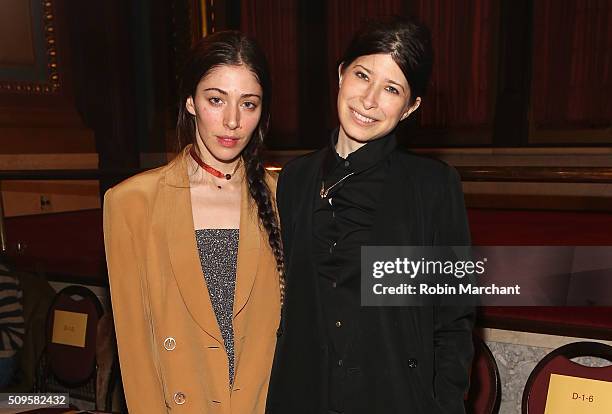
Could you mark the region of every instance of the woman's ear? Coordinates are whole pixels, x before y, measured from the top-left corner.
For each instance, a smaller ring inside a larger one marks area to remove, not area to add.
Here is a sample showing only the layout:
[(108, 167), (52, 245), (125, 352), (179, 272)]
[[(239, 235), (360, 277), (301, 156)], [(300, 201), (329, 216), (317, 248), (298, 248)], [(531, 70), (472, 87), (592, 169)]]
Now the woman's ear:
[(414, 102), (413, 105), (406, 109), (400, 120), (401, 121), (402, 121), (407, 118), (410, 114), (417, 110), (420, 105), (421, 101), (421, 97), (417, 97)]
[(338, 67), (338, 72), (339, 86), (340, 88), (342, 84), (343, 72), (343, 65), (341, 62)]
[(194, 116), (196, 115), (195, 110), (195, 106), (193, 100), (193, 96), (192, 98), (191, 96), (186, 99), (185, 106), (187, 110), (190, 114)]

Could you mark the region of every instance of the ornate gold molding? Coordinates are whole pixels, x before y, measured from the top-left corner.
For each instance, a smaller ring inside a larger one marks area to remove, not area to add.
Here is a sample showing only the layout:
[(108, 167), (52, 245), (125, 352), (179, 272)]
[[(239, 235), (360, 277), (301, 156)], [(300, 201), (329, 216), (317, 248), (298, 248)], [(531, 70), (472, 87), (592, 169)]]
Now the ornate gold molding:
[(60, 91), (61, 83), (61, 78), (59, 72), (57, 52), (57, 40), (54, 9), (54, 0), (42, 0), (42, 27), (44, 34), (44, 42), (46, 61), (46, 70), (47, 78), (45, 82), (27, 82), (13, 81), (9, 82), (0, 80), (0, 92), (20, 93), (29, 94), (54, 94)]

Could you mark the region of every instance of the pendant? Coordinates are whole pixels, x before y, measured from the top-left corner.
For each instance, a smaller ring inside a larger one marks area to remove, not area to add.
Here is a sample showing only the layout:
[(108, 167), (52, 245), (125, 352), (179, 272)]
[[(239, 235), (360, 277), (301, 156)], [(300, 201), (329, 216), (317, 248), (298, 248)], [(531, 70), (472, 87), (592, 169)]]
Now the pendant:
[(320, 193), (320, 198), (322, 199), (326, 197), (327, 196), (327, 192), (326, 192), (324, 187), (324, 183), (323, 181), (321, 186)]
[(320, 192), (320, 196), (322, 199), (327, 197), (330, 191), (331, 190), (338, 185), (346, 180), (346, 179), (355, 174), (355, 172), (351, 172), (343, 177), (335, 183), (331, 185), (326, 189), (325, 189), (324, 185), (324, 181), (322, 181), (321, 189)]

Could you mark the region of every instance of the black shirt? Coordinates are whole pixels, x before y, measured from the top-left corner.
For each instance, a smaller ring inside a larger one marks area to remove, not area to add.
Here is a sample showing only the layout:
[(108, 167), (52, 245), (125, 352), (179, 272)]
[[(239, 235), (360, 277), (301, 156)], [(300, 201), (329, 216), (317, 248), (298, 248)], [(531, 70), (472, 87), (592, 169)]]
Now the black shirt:
[(344, 391), (348, 385), (346, 377), (359, 372), (359, 367), (351, 366), (351, 361), (346, 360), (352, 339), (358, 330), (358, 318), (360, 306), (360, 266), (361, 246), (368, 244), (376, 210), (384, 182), (388, 172), (388, 156), (396, 148), (396, 139), (393, 134), (368, 143), (349, 155), (345, 159), (339, 156), (335, 149), (338, 137), (337, 130), (333, 135), (321, 172), (322, 188), (315, 196), (313, 224), (313, 257), (318, 274), (324, 321), (328, 338), (330, 353), (330, 368), (329, 399), (330, 409), (342, 411)]

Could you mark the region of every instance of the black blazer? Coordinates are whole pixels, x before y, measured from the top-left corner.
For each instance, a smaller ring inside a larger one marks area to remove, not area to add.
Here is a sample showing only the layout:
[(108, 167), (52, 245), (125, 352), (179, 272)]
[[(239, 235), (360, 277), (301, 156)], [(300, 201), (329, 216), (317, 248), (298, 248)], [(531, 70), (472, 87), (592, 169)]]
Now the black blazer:
[[(356, 339), (360, 349), (355, 366), (345, 372), (352, 389), (362, 390), (346, 397), (345, 410), (346, 414), (399, 413), (464, 413), (463, 398), (468, 386), (468, 374), (473, 352), (471, 334), (474, 318), (474, 309), (470, 307), (361, 307), (359, 318), (360, 330)], [(284, 246), (286, 273), (286, 298), (283, 322), (279, 333), (267, 404), (267, 412), (273, 414), (327, 414), (328, 348), (319, 301), (318, 276), (311, 257), (313, 201), (320, 188), (320, 170), (327, 148), (293, 160), (284, 167), (278, 180), (277, 197)], [(371, 235), (371, 245), (469, 245), (470, 239), (460, 181), (455, 170), (441, 162), (418, 156), (397, 149), (389, 156), (390, 172), (377, 210)]]

